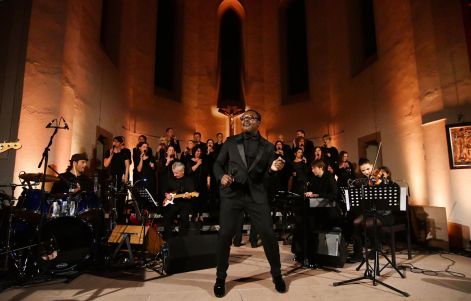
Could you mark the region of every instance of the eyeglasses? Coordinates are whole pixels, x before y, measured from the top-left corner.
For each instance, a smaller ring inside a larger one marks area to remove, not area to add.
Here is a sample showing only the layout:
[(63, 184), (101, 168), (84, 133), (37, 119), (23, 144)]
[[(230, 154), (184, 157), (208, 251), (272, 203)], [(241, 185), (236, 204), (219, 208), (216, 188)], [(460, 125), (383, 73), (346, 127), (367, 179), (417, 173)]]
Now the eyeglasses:
[(258, 118), (250, 115), (245, 115), (247, 116), (241, 116), (240, 119), (242, 121), (250, 121), (250, 122), (254, 120), (259, 120)]

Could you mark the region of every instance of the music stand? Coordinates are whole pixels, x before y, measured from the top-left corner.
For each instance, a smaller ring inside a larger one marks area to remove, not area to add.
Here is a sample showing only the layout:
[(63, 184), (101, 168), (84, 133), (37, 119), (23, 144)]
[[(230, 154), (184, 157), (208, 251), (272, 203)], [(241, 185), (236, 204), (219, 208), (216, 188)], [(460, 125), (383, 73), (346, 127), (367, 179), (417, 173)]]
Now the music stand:
[(146, 187), (140, 186), (134, 186), (131, 190), (131, 195), (138, 201), (142, 208), (143, 206), (144, 208), (144, 204), (147, 204), (152, 203), (155, 207), (159, 207), (157, 202), (155, 200), (151, 193), (150, 193)]
[[(359, 281), (365, 279), (372, 280), (374, 287), (378, 283), (406, 297), (410, 295), (406, 292), (402, 291), (387, 284), (377, 279), (376, 276), (380, 274), (379, 265), (379, 255), (382, 255), (401, 277), (405, 278), (404, 273), (403, 275), (379, 247), (377, 231), (378, 210), (400, 210), (400, 187), (397, 185), (388, 185), (386, 186), (363, 186), (359, 188), (351, 187), (344, 191), (346, 198), (348, 211), (352, 210), (359, 209), (363, 212), (363, 225), (365, 242), (364, 245), (364, 261), (357, 268), (358, 271), (362, 265), (365, 264), (365, 271), (363, 276), (343, 281), (333, 283), (333, 286), (339, 286)], [(373, 246), (370, 245), (370, 251), (366, 243), (367, 238), (366, 227), (366, 222), (369, 218), (373, 218)], [(370, 252), (374, 252), (374, 257), (373, 268), (369, 262), (369, 258)]]

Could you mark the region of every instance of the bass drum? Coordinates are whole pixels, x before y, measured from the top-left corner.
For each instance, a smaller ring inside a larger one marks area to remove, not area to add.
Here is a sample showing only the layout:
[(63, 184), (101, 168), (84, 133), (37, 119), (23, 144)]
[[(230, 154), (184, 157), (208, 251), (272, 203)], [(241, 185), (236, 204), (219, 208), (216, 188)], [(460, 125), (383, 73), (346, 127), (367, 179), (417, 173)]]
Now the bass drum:
[(39, 253), (38, 262), (43, 269), (52, 273), (58, 273), (67, 271), (75, 268), (91, 257), (91, 251), (94, 244), (93, 228), (84, 220), (78, 218), (67, 216), (48, 220), (43, 226), (41, 233), (41, 240), (44, 244)]

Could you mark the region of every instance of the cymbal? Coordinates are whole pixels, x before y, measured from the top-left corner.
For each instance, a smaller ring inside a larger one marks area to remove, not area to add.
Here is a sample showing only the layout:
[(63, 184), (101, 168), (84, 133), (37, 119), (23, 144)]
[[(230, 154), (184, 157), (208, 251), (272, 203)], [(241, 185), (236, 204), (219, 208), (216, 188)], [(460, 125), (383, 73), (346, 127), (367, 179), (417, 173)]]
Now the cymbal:
[[(23, 173), (25, 174), (20, 174), (19, 177), (20, 178), (26, 181), (35, 182), (41, 182), (43, 178), (43, 174), (41, 173)], [(46, 174), (45, 178), (45, 182), (55, 182), (60, 180), (59, 177), (55, 177), (51, 175)]]

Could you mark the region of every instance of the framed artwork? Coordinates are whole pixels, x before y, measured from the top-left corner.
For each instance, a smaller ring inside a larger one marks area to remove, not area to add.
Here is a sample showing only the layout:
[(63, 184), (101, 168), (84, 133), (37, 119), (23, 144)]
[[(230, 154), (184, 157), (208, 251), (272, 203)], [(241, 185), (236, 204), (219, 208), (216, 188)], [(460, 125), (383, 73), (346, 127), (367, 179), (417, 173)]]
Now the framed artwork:
[(454, 169), (465, 168), (471, 168), (471, 122), (466, 122), (468, 123), (452, 124), (446, 125), (446, 133), (447, 139), (450, 168)]

